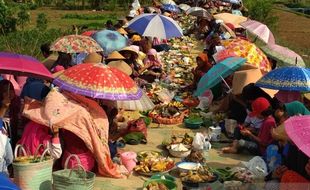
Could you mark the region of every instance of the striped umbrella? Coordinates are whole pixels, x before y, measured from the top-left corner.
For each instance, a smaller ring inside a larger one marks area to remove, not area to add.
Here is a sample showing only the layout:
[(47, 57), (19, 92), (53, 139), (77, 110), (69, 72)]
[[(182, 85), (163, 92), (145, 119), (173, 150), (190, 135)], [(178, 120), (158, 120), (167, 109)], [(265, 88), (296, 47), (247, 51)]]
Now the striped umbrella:
[(266, 25), (254, 20), (248, 20), (239, 24), (246, 29), (249, 32), (255, 35), (264, 42), (268, 44), (275, 44), (275, 40), (274, 36), (270, 30)]
[(175, 37), (179, 37), (183, 36), (182, 30), (178, 24), (172, 19), (168, 17), (162, 15), (156, 14), (143, 14), (141, 15), (136, 17), (128, 23), (128, 28), (129, 28), (139, 33), (140, 35), (145, 36), (152, 37), (156, 37), (160, 39), (167, 39)]

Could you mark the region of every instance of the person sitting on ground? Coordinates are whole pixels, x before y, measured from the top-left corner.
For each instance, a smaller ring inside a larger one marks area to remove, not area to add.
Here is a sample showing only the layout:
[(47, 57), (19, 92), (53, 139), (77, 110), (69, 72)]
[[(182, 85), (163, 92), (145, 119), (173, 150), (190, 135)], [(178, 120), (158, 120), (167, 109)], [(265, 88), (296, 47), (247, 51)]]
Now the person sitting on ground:
[(153, 81), (157, 78), (160, 78), (162, 75), (162, 64), (159, 57), (158, 58), (157, 51), (154, 49), (150, 49), (148, 53), (147, 52), (147, 57), (144, 61), (144, 66), (143, 68), (139, 70), (140, 78), (141, 78), (149, 82), (155, 82)]
[(115, 30), (113, 23), (111, 20), (108, 20), (105, 25), (106, 29), (109, 30)]
[(203, 75), (209, 71), (212, 67), (212, 65), (209, 61), (208, 56), (204, 53), (200, 53), (196, 58), (197, 67), (196, 68), (192, 70), (192, 72), (194, 76), (193, 85), (195, 85), (196, 86)]
[(56, 70), (58, 71), (66, 69), (72, 66), (72, 56), (69, 54), (61, 52), (58, 52), (59, 55), (58, 58), (55, 62), (51, 68), (51, 72), (53, 72), (53, 74)]
[(32, 78), (28, 78), (27, 81), (22, 90), (20, 97), (23, 98), (26, 96), (30, 98), (35, 99), (41, 101), (46, 97), (50, 90), (50, 88), (46, 85), (45, 85), (43, 80), (41, 79)]
[(264, 119), (258, 134), (257, 136), (253, 134), (250, 130), (246, 129), (241, 129), (241, 134), (246, 137), (248, 138), (246, 139), (234, 140), (233, 145), (230, 147), (223, 148), (222, 151), (225, 153), (237, 153), (239, 150), (244, 149), (248, 150), (251, 153), (255, 155), (264, 155), (265, 153), (266, 147), (271, 144), (273, 140), (271, 134), (271, 130), (276, 126), (276, 122), (272, 116), (273, 111), (269, 102), (266, 98), (260, 97), (253, 101), (252, 105), (252, 109), (251, 116), (256, 116), (257, 118)]
[(304, 104), (298, 101), (292, 101), (294, 102), (284, 104), (280, 104), (277, 108), (274, 114), (276, 119), (277, 123), (282, 123), (290, 117), (292, 116), (299, 115), (310, 115), (310, 111), (306, 108)]

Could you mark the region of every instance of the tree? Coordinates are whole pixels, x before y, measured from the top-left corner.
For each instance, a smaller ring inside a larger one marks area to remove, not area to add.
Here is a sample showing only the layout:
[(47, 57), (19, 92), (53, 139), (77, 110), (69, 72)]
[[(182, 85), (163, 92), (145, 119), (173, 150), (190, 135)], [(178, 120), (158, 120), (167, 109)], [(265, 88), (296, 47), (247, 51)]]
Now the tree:
[(13, 13), (11, 9), (7, 6), (5, 5), (4, 1), (0, 1), (0, 33), (5, 34), (9, 32), (15, 31), (16, 30), (17, 20), (13, 15)]

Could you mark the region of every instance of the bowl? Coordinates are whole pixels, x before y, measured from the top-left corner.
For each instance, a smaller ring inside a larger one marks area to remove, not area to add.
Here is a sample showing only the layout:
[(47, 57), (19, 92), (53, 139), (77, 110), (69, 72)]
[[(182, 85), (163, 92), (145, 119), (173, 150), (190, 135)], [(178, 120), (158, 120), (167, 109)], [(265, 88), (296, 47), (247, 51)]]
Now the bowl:
[(165, 179), (163, 180), (168, 180), (174, 182), (175, 182), (176, 179), (172, 176), (167, 174), (166, 175), (164, 174), (156, 174), (150, 177), (152, 178), (149, 179), (162, 179), (164, 176)]
[(185, 151), (176, 151), (170, 148), (172, 147), (168, 146), (167, 148), (169, 152), (173, 157), (182, 158), (189, 156), (191, 152), (191, 146), (187, 145), (183, 145), (189, 150)]
[(192, 129), (199, 129), (203, 123), (203, 119), (202, 121), (194, 122), (190, 121), (189, 119), (185, 119), (185, 121), (184, 122), (186, 127)]
[(175, 182), (169, 180), (157, 179), (149, 179), (151, 180), (147, 180), (144, 184), (143, 187), (146, 188), (149, 184), (153, 182), (160, 183), (164, 184), (169, 190), (177, 190), (177, 186)]
[(197, 169), (200, 164), (199, 163), (189, 162), (180, 162), (176, 164), (177, 167), (181, 173), (190, 171), (191, 170), (197, 170)]

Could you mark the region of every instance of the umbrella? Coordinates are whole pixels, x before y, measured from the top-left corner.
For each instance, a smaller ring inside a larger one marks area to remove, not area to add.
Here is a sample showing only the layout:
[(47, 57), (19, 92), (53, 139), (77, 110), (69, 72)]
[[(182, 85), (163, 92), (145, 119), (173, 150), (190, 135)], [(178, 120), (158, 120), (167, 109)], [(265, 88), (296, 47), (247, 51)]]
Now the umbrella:
[(236, 38), (236, 36), (235, 32), (224, 23), (221, 23), (221, 26), (222, 30), (228, 32), (232, 38)]
[(242, 0), (222, 0), (223, 2), (227, 2), (233, 4), (241, 4), (242, 2)]
[(284, 124), (286, 133), (288, 136), (299, 149), (309, 157), (310, 157), (310, 116), (306, 115), (308, 116), (297, 116), (291, 117), (287, 120), (286, 120)]
[(69, 35), (58, 38), (51, 46), (51, 51), (54, 51), (68, 53), (90, 53), (99, 52), (103, 51), (103, 50), (95, 40), (88, 36), (78, 35)]
[(20, 190), (20, 188), (10, 180), (11, 179), (7, 177), (3, 174), (0, 174), (0, 189), (3, 190)]
[(54, 84), (58, 86), (62, 89), (78, 94), (94, 98), (102, 99), (115, 100), (134, 100), (139, 99), (142, 95), (142, 91), (137, 86), (133, 80), (127, 75), (121, 71), (115, 68), (112, 68), (103, 64), (94, 64), (86, 63), (77, 65), (66, 70), (58, 77), (54, 80)]
[(186, 11), (186, 15), (187, 14), (194, 16), (201, 17), (210, 18), (211, 20), (212, 16), (207, 10), (206, 10), (200, 7), (192, 7)]
[(214, 15), (214, 18), (219, 20), (223, 20), (225, 24), (226, 23), (232, 23), (235, 28), (239, 28), (243, 27), (239, 24), (248, 20), (247, 19), (247, 18), (242, 16), (236, 15), (229, 13), (222, 13)]
[(29, 56), (12, 53), (0, 52), (0, 73), (10, 74), (15, 75), (19, 75), (33, 77), (43, 79), (52, 79), (53, 77), (52, 75), (43, 64), (36, 59), (32, 57)]
[(172, 19), (168, 17), (162, 15), (156, 14), (143, 14), (141, 15), (136, 17), (128, 23), (128, 28), (129, 28), (139, 33), (140, 35), (145, 36), (152, 37), (156, 37), (160, 39), (167, 39), (175, 37), (179, 37), (183, 36), (182, 30), (178, 24)]
[(181, 4), (179, 5), (178, 5), (180, 9), (186, 12), (187, 10), (191, 8), (192, 7), (186, 4)]
[(121, 101), (117, 101), (116, 105), (118, 109), (119, 108), (123, 108), (122, 109), (135, 111), (136, 110), (141, 111), (145, 111), (152, 110), (155, 106), (153, 102), (150, 99), (144, 92), (139, 100)]
[(239, 57), (230, 57), (220, 62), (215, 65), (205, 74), (203, 76), (200, 80), (198, 84), (197, 90), (195, 94), (195, 95), (199, 96), (203, 94), (206, 90), (211, 88), (218, 84), (219, 82), (225, 78), (230, 75), (240, 67), (246, 62), (246, 59)]
[(107, 30), (103, 30), (98, 32), (97, 32), (91, 36), (99, 43), (99, 45), (104, 49), (104, 53), (107, 55), (114, 51), (117, 51), (127, 46), (127, 39), (118, 32), (117, 31)]
[(266, 25), (254, 20), (248, 20), (239, 24), (246, 29), (249, 32), (255, 35), (259, 38), (264, 42), (268, 44), (275, 44), (275, 40), (274, 36), (270, 30)]
[(271, 58), (277, 61), (277, 66), (281, 67), (286, 66), (295, 66), (306, 67), (306, 66), (301, 56), (296, 53), (293, 51), (285, 47), (275, 44), (268, 44), (268, 45), (261, 47), (261, 50), (267, 55)]
[(179, 13), (180, 11), (178, 6), (174, 4), (163, 4), (162, 7), (163, 10), (172, 12)]
[(169, 4), (176, 5), (176, 3), (172, 0), (161, 0), (161, 3), (164, 4)]
[(232, 39), (228, 40), (222, 41), (222, 45), (226, 48), (226, 51), (230, 51), (239, 56), (247, 59), (247, 64), (249, 64), (261, 69), (264, 72), (269, 72), (271, 69), (271, 65), (265, 54), (253, 43), (250, 42), (246, 40), (240, 39)]
[(310, 91), (310, 71), (309, 69), (293, 66), (289, 67), (282, 67), (271, 71), (261, 78), (256, 84), (256, 86), (271, 89), (289, 91)]

